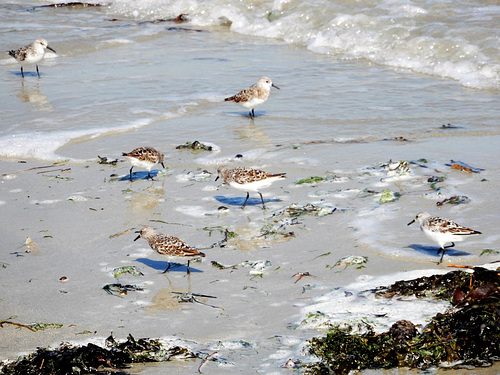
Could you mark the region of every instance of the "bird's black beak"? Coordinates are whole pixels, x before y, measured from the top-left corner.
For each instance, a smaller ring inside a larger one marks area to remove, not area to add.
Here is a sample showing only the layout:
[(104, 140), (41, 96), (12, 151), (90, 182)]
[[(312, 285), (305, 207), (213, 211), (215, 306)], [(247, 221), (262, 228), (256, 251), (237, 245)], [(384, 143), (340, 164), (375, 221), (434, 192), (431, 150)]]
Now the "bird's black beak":
[(133, 240), (136, 241), (141, 237), (140, 232), (141, 231), (137, 231), (134, 233), (139, 233), (139, 235)]
[(415, 221), (415, 219), (412, 220), (412, 221), (407, 224), (407, 226), (408, 226), (414, 223)]
[(271, 86), (277, 89), (281, 89), (279, 87), (273, 84), (271, 84)]
[(215, 180), (216, 182), (219, 178), (219, 175), (218, 175)]
[(46, 47), (46, 48), (55, 53), (57, 53), (54, 49), (49, 46)]
[(165, 168), (164, 163), (162, 162), (161, 164), (163, 168), (164, 170)]

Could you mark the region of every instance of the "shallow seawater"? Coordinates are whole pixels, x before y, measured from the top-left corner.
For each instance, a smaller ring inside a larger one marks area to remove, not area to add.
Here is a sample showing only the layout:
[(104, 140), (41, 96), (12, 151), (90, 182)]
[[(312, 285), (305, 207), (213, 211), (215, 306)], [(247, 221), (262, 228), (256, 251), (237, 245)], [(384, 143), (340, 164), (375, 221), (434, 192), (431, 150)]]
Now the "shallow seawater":
[[(312, 309), (324, 308), (347, 292), (364, 301), (362, 282), (387, 283), (392, 277), (417, 270), (443, 272), (448, 264), (477, 264), (498, 259), (498, 255), (479, 255), (484, 248), (498, 251), (498, 210), (500, 119), (496, 27), (482, 40), (482, 22), (495, 22), (497, 4), (475, 4), (469, 43), (460, 38), (467, 33), (459, 21), (466, 17), (467, 4), (454, 5), (454, 29), (439, 24), (441, 3), (430, 1), (417, 3), (369, 2), (363, 8), (349, 1), (329, 6), (323, 15), (303, 2), (260, 2), (206, 5), (196, 2), (119, 1), (108, 7), (32, 8), (42, 2), (14, 2), (0, 7), (0, 39), (5, 51), (19, 47), (42, 35), (56, 51), (40, 62), (41, 79), (30, 66), (23, 81), (17, 64), (6, 55), (0, 62), (2, 79), (0, 145), (1, 166), (0, 209), (8, 214), (0, 230), (4, 243), (0, 258), (8, 267), (0, 270), (3, 294), (0, 304), (6, 315), (25, 321), (57, 321), (71, 327), (53, 339), (56, 346), (62, 340), (85, 341), (84, 329), (104, 338), (112, 331), (119, 337), (174, 337), (187, 340), (190, 346), (207, 354), (219, 351), (222, 361), (203, 365), (206, 373), (289, 373), (281, 366), (290, 358), (303, 359), (304, 340), (321, 333), (310, 327), (298, 327)], [(174, 234), (201, 248), (221, 240), (220, 227), (240, 234), (227, 248), (208, 249), (205, 262), (191, 264), (195, 271), (187, 278), (184, 266), (162, 276), (165, 262), (142, 241), (133, 242), (134, 233), (108, 236), (152, 223), (159, 231)], [(250, 165), (272, 172), (287, 172), (287, 180), (263, 191), (268, 210), (262, 211), (258, 197), (252, 195), (245, 212), (239, 209), (245, 194), (214, 182), (218, 164)], [(444, 264), (438, 267), (436, 249), (415, 226), (406, 226), (418, 211), (429, 211), (484, 232), (446, 252)], [(157, 171), (156, 181), (128, 181), (129, 164), (97, 165), (97, 155), (121, 159), (121, 153), (146, 144), (166, 153), (166, 171)], [(245, 109), (222, 100), (257, 81), (260, 76), (270, 76), (277, 87), (251, 122)], [(102, 292), (101, 286), (115, 281), (109, 272), (122, 265), (137, 265), (146, 275), (142, 279), (126, 276), (120, 281), (140, 284), (146, 291), (119, 298)], [(134, 368), (135, 373), (195, 372), (200, 361), (184, 361)], [(326, 209), (337, 208), (330, 214), (292, 218), (281, 215), (288, 206), (309, 204)], [(217, 296), (204, 302), (215, 306), (180, 304), (171, 297), (174, 290)], [(196, 140), (214, 145), (214, 152), (178, 151), (175, 146)], [(364, 268), (331, 266), (349, 254), (368, 258)], [(61, 160), (72, 172), (17, 171), (51, 164)], [(41, 251), (17, 257), (28, 235)], [(448, 197), (464, 195), (468, 204), (436, 206)], [(389, 162), (407, 161), (409, 167), (402, 174), (390, 171)], [(178, 24), (168, 20), (182, 13), (193, 14), (190, 22)], [(209, 264), (212, 259), (224, 265), (240, 264), (237, 270), (219, 270)], [(282, 12), (280, 24), (270, 24), (268, 10)], [(479, 173), (450, 168), (456, 161), (468, 164)], [(322, 177), (325, 181), (299, 185), (295, 183), (307, 177)], [(393, 202), (381, 202), (385, 190), (397, 195)], [(362, 317), (364, 309), (392, 309), (352, 304)], [(385, 22), (396, 23), (393, 33), (383, 34)], [(262, 276), (250, 264), (264, 264)], [(292, 275), (303, 272), (313, 275), (299, 280)], [(56, 281), (64, 274), (70, 278), (66, 285)], [(230, 208), (226, 215), (217, 211), (221, 204)], [(458, 54), (445, 51), (449, 41)], [(432, 187), (432, 177), (445, 178)], [(392, 323), (387, 318), (378, 329)], [(19, 287), (27, 294), (20, 300)], [(426, 54), (416, 53), (427, 45)]]

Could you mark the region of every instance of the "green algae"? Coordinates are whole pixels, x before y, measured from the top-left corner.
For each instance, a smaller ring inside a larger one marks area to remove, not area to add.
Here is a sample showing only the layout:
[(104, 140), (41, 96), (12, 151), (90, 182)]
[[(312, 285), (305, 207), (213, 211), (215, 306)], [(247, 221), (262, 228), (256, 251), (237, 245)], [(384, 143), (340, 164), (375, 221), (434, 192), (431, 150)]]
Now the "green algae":
[(297, 185), (308, 184), (314, 184), (316, 183), (325, 181), (325, 178), (318, 176), (312, 176), (300, 180), (294, 183)]

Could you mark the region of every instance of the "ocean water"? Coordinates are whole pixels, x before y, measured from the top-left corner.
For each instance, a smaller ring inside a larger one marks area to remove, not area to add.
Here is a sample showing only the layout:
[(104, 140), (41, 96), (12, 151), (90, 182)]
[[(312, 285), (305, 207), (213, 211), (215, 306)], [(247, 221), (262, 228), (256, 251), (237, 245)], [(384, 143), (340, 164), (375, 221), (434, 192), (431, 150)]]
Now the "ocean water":
[[(317, 333), (312, 327), (294, 328), (315, 308), (331, 314), (345, 290), (362, 293), (363, 281), (388, 282), (374, 276), (437, 268), (435, 250), (415, 226), (405, 226), (421, 210), (449, 217), (484, 233), (448, 251), (444, 262), (474, 264), (496, 260), (497, 255), (479, 256), (483, 249), (498, 250), (500, 164), (500, 7), (496, 1), (245, 1), (203, 1), (117, 0), (99, 7), (41, 7), (49, 2), (15, 0), (0, 5), (0, 43), (5, 52), (44, 37), (57, 52), (48, 52), (40, 65), (41, 79), (33, 67), (26, 67), (23, 80), (17, 63), (6, 54), (0, 60), (1, 89), (0, 94), (0, 159), (9, 171), (19, 169), (17, 161), (44, 164), (64, 160), (85, 176), (85, 166), (96, 161), (97, 155), (116, 158), (138, 146), (150, 145), (166, 153), (167, 173), (158, 177), (160, 186), (106, 184), (95, 188), (96, 177), (88, 177), (72, 190), (70, 202), (85, 202), (102, 191), (141, 190), (115, 195), (114, 209), (121, 210), (101, 224), (111, 234), (151, 219), (150, 203), (166, 220), (184, 224), (173, 228), (201, 243), (212, 242), (200, 228), (212, 225), (228, 226), (252, 237), (251, 244), (238, 243), (234, 252), (217, 251), (217, 260), (227, 265), (251, 259), (273, 261), (260, 285), (236, 272), (244, 281), (221, 275), (218, 304), (226, 306), (227, 313), (176, 311), (143, 314), (154, 293), (162, 294), (158, 284), (132, 302), (115, 305), (124, 316), (122, 322), (145, 335), (168, 334), (154, 327), (160, 322), (185, 338), (199, 341), (207, 352), (219, 350), (233, 366), (215, 368), (218, 373), (288, 373), (281, 366), (289, 357), (301, 358), (303, 340)], [(204, 170), (214, 173), (219, 163), (245, 164), (288, 174), (286, 184), (264, 192), (272, 213), (294, 203), (338, 208), (331, 216), (307, 218), (294, 240), (260, 242), (259, 229), (271, 220), (254, 199), (243, 215), (228, 198), (240, 194), (197, 176)], [(96, 278), (104, 284), (123, 251), (139, 261), (121, 260), (137, 266), (142, 258), (154, 257), (145, 246), (120, 238), (121, 250), (110, 249), (104, 235), (87, 244), (88, 234), (75, 230), (74, 239), (85, 243), (85, 259), (77, 258), (83, 269), (103, 265)], [(257, 81), (262, 76), (269, 76), (280, 89), (273, 89), (268, 101), (256, 109), (256, 119), (250, 120), (245, 109), (222, 100)], [(61, 220), (53, 231), (72, 231), (64, 208), (69, 196), (55, 196), (38, 183), (39, 194), (18, 210), (61, 210)], [(16, 212), (19, 174), (2, 177), (0, 208)], [(1, 230), (11, 248), (25, 238), (26, 219), (37, 229), (36, 215), (31, 219), (14, 217)], [(367, 268), (336, 273), (317, 260), (325, 259), (329, 265), (346, 255), (368, 256)], [(313, 292), (304, 293), (297, 287), (290, 293), (291, 275), (278, 275), (278, 266), (293, 273), (310, 271)], [(107, 295), (91, 303), (97, 311), (72, 318), (90, 324), (98, 314), (103, 318), (100, 334), (114, 326), (105, 320)], [(198, 154), (180, 153), (175, 146), (196, 140), (213, 144), (215, 152)], [(50, 259), (64, 258), (69, 239), (53, 245)], [(212, 285), (211, 269), (193, 275), (197, 286)], [(120, 163), (98, 179), (108, 181), (110, 173), (126, 176), (130, 166)], [(436, 203), (453, 196), (466, 196), (468, 203), (438, 207)], [(312, 176), (325, 177), (325, 181), (315, 184), (295, 185), (298, 180)], [(229, 216), (213, 219), (221, 203), (232, 206)], [(74, 317), (56, 297), (60, 320)], [(449, 167), (458, 161), (472, 167), (476, 173), (463, 172)], [(343, 301), (345, 308), (362, 312), (371, 307)], [(390, 161), (407, 161), (408, 169), (392, 171)], [(141, 373), (160, 373), (173, 364), (143, 369)], [(394, 202), (382, 203), (383, 190), (397, 194)], [(193, 373), (193, 364), (176, 364), (179, 373)], [(429, 177), (445, 177), (437, 190), (430, 187)], [(47, 261), (39, 256), (34, 270)], [(13, 262), (6, 251), (0, 261)], [(173, 22), (182, 13), (184, 22)], [(380, 322), (380, 330), (392, 322)], [(236, 345), (241, 340), (253, 345)], [(216, 321), (216, 331), (208, 329)]]
[[(381, 133), (391, 136), (405, 129), (404, 134), (419, 134), (423, 125), (455, 122), (460, 125), (474, 124), (474, 131), (496, 131), (500, 77), (498, 17), (500, 12), (497, 2), (377, 1), (358, 2), (298, 1), (213, 2), (141, 0), (119, 0), (103, 7), (39, 7), (48, 3), (15, 1), (2, 5), (0, 32), (4, 50), (15, 49), (43, 35), (58, 53), (48, 53), (41, 67), (43, 78), (20, 80), (18, 64), (6, 55), (0, 62), (4, 75), (3, 105), (0, 156), (52, 160), (79, 157), (66, 154), (61, 148), (71, 143), (84, 141), (86, 150), (96, 150), (91, 141), (106, 138), (108, 144), (119, 135), (152, 133), (159, 125), (164, 128), (198, 114), (209, 116), (224, 115), (222, 121), (234, 121), (239, 108), (220, 103), (223, 98), (248, 86), (264, 75), (269, 75), (282, 90), (273, 94), (273, 110), (265, 115), (277, 117), (274, 122), (287, 124), (286, 140), (298, 141), (322, 138), (351, 139), (378, 138)], [(205, 121), (203, 132), (220, 134), (225, 122)], [(187, 22), (176, 24), (170, 20), (184, 14)], [(272, 102), (260, 108), (267, 113)], [(283, 135), (280, 125), (275, 125), (278, 134)], [(96, 157), (82, 153), (83, 158)]]

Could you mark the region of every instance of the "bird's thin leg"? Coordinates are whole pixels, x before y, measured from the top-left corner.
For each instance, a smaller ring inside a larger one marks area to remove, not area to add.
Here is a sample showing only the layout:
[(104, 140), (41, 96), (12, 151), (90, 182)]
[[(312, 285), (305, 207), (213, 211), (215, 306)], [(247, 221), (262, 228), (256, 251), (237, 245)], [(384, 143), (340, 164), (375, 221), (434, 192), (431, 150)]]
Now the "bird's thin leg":
[(168, 265), (166, 269), (164, 269), (166, 270), (162, 272), (165, 273), (170, 269), (171, 264), (172, 263), (168, 262)]
[(439, 249), (438, 252), (438, 256), (440, 252), (441, 253), (442, 253), (441, 257), (438, 263), (437, 264), (443, 263), (442, 262), (445, 253), (445, 249), (454, 247), (455, 245), (453, 241), (451, 244), (452, 245), (445, 246)]
[(249, 198), (249, 192), (247, 192), (246, 198), (244, 202), (244, 203), (241, 208), (243, 209), (245, 206)]
[(252, 109), (249, 113), (250, 118), (253, 119), (255, 116), (254, 109)]
[(190, 260), (188, 260), (187, 265), (187, 274), (190, 274), (190, 267), (189, 269)]
[(148, 171), (148, 174), (147, 179), (149, 179), (153, 180), (153, 178), (150, 174), (150, 171)]
[[(440, 259), (437, 264), (438, 264), (438, 265), (442, 263), (445, 252), (445, 248), (440, 249), (440, 252), (442, 252), (441, 258)], [(438, 253), (439, 255), (439, 252)]]
[(259, 192), (258, 192), (260, 196), (263, 207), (264, 210), (266, 208), (264, 202), (262, 194)]
[(22, 78), (24, 78), (24, 73), (23, 68), (21, 65), (21, 70)]
[(130, 169), (130, 181), (133, 181), (132, 175), (133, 165)]
[(36, 65), (36, 69), (38, 77), (40, 78), (40, 75), (38, 65)]

